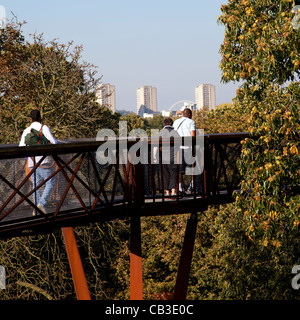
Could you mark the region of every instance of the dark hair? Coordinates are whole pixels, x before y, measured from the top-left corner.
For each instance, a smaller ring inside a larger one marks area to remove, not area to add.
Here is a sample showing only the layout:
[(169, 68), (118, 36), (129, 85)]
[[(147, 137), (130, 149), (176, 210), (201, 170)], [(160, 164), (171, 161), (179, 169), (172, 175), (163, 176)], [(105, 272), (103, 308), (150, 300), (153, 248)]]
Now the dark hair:
[(173, 125), (173, 120), (170, 118), (165, 118), (163, 121), (163, 125), (166, 126), (168, 125), (171, 126)]
[(34, 123), (35, 121), (40, 122), (41, 120), (41, 115), (39, 110), (34, 109), (34, 111), (33, 109), (30, 113), (30, 117)]
[(189, 108), (185, 108), (183, 112), (183, 116), (190, 118), (192, 117), (192, 112)]

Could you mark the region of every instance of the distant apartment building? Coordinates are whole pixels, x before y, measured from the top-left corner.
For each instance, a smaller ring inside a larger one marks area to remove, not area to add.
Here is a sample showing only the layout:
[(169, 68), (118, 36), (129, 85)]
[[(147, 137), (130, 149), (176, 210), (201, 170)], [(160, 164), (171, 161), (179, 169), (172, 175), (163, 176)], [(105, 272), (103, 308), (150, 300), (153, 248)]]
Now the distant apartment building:
[(97, 95), (97, 102), (101, 105), (102, 105), (111, 109), (114, 114), (116, 111), (116, 105), (115, 90), (115, 86), (108, 83), (106, 84), (101, 84), (98, 89), (97, 92), (96, 97)]
[(216, 109), (216, 89), (214, 85), (208, 84), (201, 84), (195, 88), (195, 100), (197, 107), (198, 110), (203, 109), (207, 111)]
[(151, 86), (144, 86), (137, 89), (137, 114), (141, 114), (140, 110), (142, 106), (147, 109), (151, 110), (153, 112), (157, 112), (157, 89)]

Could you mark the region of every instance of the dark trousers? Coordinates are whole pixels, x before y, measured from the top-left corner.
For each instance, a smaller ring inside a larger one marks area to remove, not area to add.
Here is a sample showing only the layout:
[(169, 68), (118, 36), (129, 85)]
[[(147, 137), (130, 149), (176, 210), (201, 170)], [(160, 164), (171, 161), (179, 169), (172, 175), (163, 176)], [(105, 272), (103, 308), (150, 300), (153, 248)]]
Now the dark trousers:
[(163, 169), (164, 187), (165, 190), (176, 189), (177, 179), (177, 165), (175, 164), (164, 164), (162, 165)]

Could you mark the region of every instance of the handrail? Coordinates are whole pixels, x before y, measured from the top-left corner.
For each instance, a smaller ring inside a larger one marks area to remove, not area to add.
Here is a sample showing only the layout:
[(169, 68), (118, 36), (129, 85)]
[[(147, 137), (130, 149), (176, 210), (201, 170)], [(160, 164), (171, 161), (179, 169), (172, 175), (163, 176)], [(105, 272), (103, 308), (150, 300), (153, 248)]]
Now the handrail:
[[(63, 139), (58, 141), (58, 144), (54, 144), (34, 146), (19, 147), (18, 144), (0, 144), (0, 159), (4, 159), (19, 158), (31, 156), (51, 155), (59, 153), (60, 154), (65, 154), (78, 151), (79, 149), (82, 151), (88, 150), (93, 151), (98, 150), (96, 149), (108, 140), (98, 142), (96, 138), (80, 138), (78, 139)], [(249, 133), (245, 133), (240, 133), (204, 134), (204, 141), (225, 141), (229, 142), (240, 141), (248, 137), (249, 137)], [(130, 145), (135, 143), (141, 138), (132, 139), (134, 138), (125, 138), (127, 140), (127, 144)], [(118, 139), (120, 138), (115, 138), (114, 140), (118, 146), (120, 141), (124, 140), (124, 138)], [(151, 137), (147, 137), (149, 145), (152, 142)], [(190, 137), (194, 144), (196, 140), (196, 137)], [(152, 137), (153, 140), (159, 141), (156, 137)], [(173, 142), (171, 140), (171, 145)]]

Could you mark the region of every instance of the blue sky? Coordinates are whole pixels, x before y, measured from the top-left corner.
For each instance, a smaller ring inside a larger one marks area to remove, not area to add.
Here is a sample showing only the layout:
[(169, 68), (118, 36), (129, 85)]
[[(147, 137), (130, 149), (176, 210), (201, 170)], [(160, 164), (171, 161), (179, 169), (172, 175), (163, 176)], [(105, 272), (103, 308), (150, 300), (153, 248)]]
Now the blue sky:
[(158, 110), (167, 109), (176, 101), (185, 99), (194, 101), (194, 87), (202, 83), (210, 83), (216, 85), (217, 95), (217, 104), (230, 102), (235, 95), (238, 84), (220, 84), (221, 73), (219, 67), (221, 57), (218, 52), (224, 36), (224, 28), (217, 24), (217, 18), (220, 14), (221, 4), (225, 4), (228, 0), (216, 0), (212, 1), (198, 0), (154, 0), (148, 1), (126, 0), (87, 0), (83, 1), (75, 0), (55, 0), (51, 1), (23, 0), (0, 0), (0, 5), (5, 6), (7, 18), (12, 18), (12, 11), (20, 21), (26, 20), (27, 24), (24, 28), (25, 35), (36, 32), (44, 34), (45, 39), (50, 40), (57, 38), (59, 42), (64, 43), (73, 40), (75, 45), (83, 45), (83, 59), (97, 66), (98, 74), (103, 83), (110, 83), (116, 85), (116, 99), (117, 109), (124, 109), (136, 111), (136, 88), (145, 85), (151, 85), (157, 87), (158, 103)]

